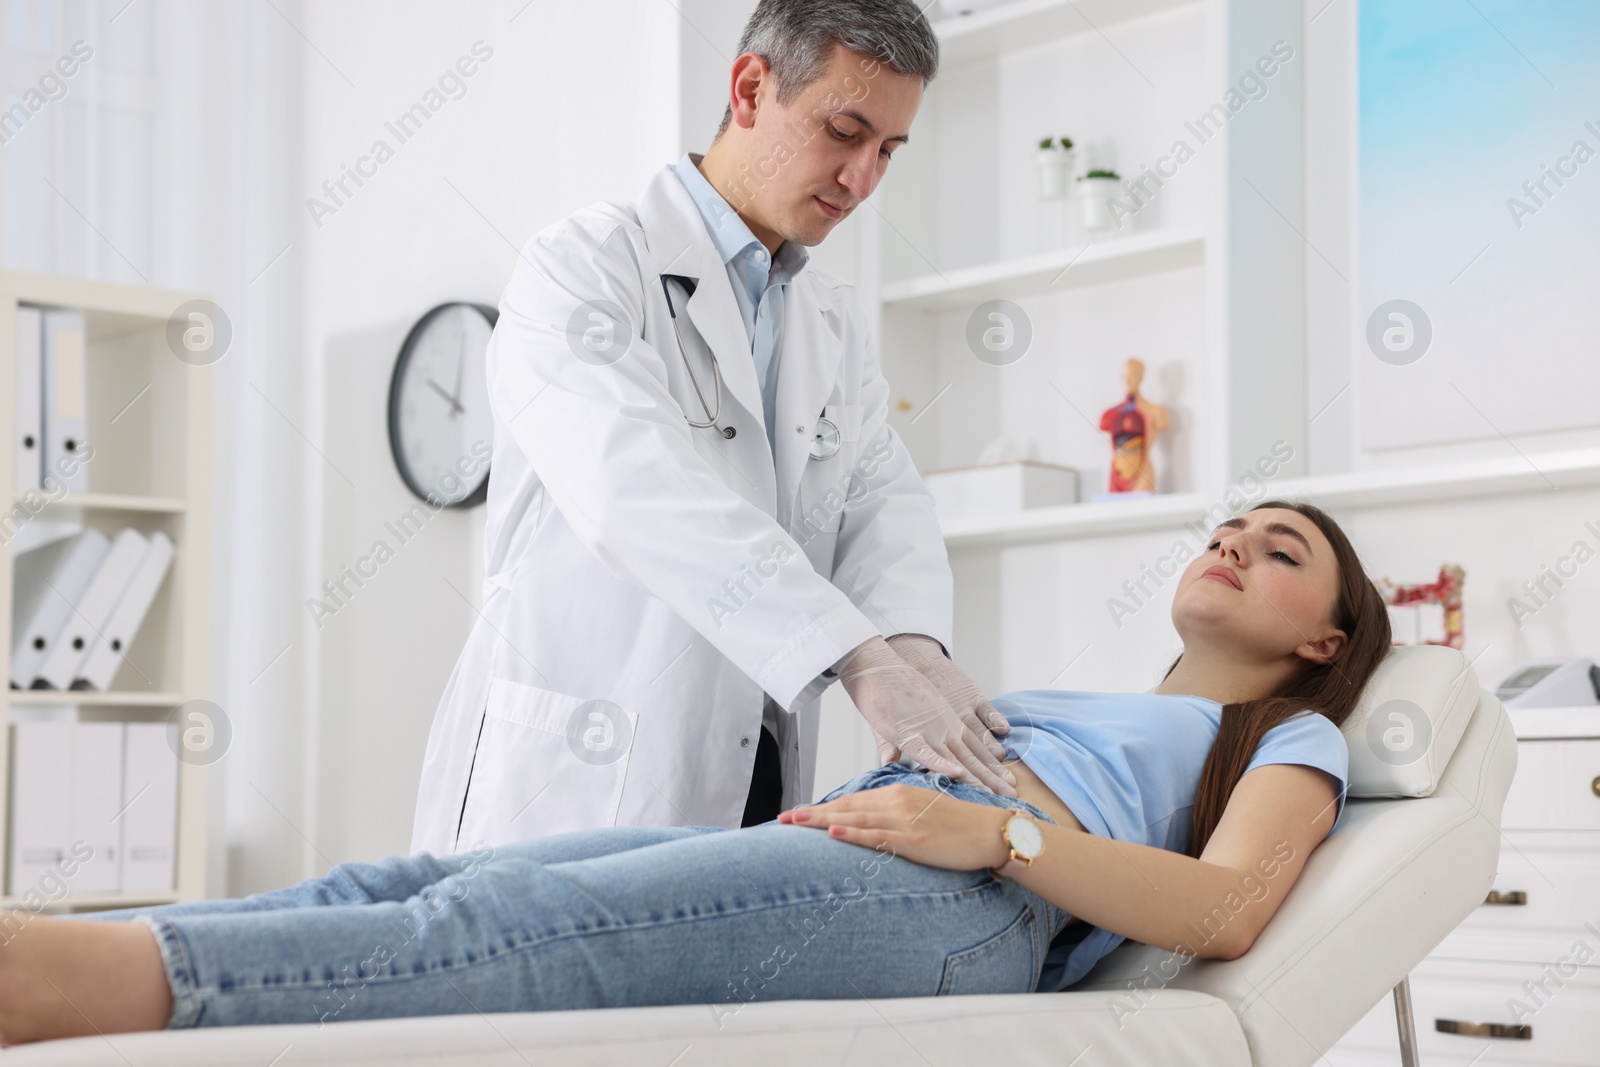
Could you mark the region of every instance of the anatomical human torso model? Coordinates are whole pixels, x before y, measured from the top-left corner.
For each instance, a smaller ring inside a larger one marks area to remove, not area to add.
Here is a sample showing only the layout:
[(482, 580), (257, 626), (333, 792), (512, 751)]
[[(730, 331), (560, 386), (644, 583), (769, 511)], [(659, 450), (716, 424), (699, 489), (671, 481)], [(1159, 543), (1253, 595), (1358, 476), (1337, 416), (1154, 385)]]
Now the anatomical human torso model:
[(1167, 430), (1170, 420), (1166, 409), (1141, 397), (1140, 391), (1145, 369), (1142, 361), (1131, 358), (1127, 361), (1125, 374), (1126, 396), (1122, 402), (1102, 413), (1099, 429), (1110, 434), (1114, 448), (1109, 477), (1109, 488), (1112, 493), (1146, 491), (1154, 493), (1157, 487), (1150, 453), (1156, 437)]

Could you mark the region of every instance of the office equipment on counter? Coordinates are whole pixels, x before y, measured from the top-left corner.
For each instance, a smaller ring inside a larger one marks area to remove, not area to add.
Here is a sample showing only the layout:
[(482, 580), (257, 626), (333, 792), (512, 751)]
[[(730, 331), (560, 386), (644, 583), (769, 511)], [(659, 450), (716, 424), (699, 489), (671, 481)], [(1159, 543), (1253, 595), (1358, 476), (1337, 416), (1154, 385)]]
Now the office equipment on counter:
[(30, 689), (55, 637), (64, 629), (75, 603), (81, 599), (108, 552), (111, 543), (99, 530), (87, 529), (71, 537), (14, 556), (14, 572), (10, 680), (12, 688)]
[(70, 686), (94, 641), (105, 627), (118, 600), (129, 585), (139, 561), (148, 549), (148, 540), (136, 530), (125, 528), (118, 533), (90, 583), (68, 614), (65, 625), (53, 640), (31, 688), (65, 690)]
[(15, 459), (14, 488), (18, 491), (40, 488), (44, 452), (41, 422), (42, 388), (42, 321), (40, 309), (20, 305), (17, 310), (16, 393), (14, 452)]
[(42, 483), (46, 490), (58, 491), (63, 485), (68, 492), (85, 492), (89, 489), (88, 464), (73, 461), (84, 454), (87, 434), (87, 395), (84, 316), (80, 310), (50, 308), (42, 312), (44, 400), (42, 422), (44, 442)]
[(1600, 704), (1600, 669), (1591, 658), (1580, 657), (1561, 660), (1536, 661), (1520, 666), (1499, 684), (1494, 694), (1509, 708), (1572, 707)]
[(102, 691), (109, 689), (171, 565), (174, 554), (173, 542), (159, 531), (151, 535), (148, 545), (107, 622), (95, 638), (90, 651), (76, 671), (71, 689)]

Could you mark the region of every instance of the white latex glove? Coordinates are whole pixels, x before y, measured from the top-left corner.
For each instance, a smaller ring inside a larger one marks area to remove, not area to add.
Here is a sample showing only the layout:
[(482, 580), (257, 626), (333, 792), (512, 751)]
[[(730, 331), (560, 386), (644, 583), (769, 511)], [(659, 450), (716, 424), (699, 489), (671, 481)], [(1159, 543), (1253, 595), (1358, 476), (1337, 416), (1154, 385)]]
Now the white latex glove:
[(956, 711), (967, 728), (977, 734), (997, 757), (1003, 757), (1005, 749), (994, 737), (1009, 732), (1009, 722), (987, 699), (983, 692), (969, 676), (944, 655), (942, 645), (935, 639), (924, 634), (902, 633), (890, 637), (887, 642), (898, 655), (928, 678)]
[(956, 711), (923, 674), (902, 659), (881, 637), (864, 642), (839, 669), (839, 679), (854, 703), (872, 727), (885, 763), (897, 758), (894, 748), (934, 771), (947, 774), (954, 779), (980, 785), (1002, 795), (1016, 796), (1014, 774), (1000, 766), (997, 756), (965, 726)]

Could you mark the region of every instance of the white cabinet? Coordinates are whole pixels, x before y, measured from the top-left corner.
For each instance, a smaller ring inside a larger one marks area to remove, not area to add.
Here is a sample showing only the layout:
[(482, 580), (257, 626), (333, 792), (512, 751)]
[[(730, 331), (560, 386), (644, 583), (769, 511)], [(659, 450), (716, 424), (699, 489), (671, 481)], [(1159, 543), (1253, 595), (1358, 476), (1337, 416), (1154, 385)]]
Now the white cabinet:
[[(1502, 816), (1502, 847), (1496, 878), (1484, 904), (1458, 926), (1409, 976), (1420, 1058), (1424, 1067), (1462, 1067), (1473, 1062), (1588, 1066), (1600, 1062), (1600, 709), (1512, 709), (1508, 709), (1518, 733), (1518, 765)], [(1387, 997), (1327, 1055), (1338, 1067), (1397, 1062), (1398, 1048), (1392, 1003)]]
[[(106, 691), (7, 690), (6, 711), (11, 722), (30, 720), (161, 724), (178, 710), (192, 723), (196, 704), (209, 696), (213, 360), (198, 358), (188, 340), (200, 294), (0, 270), (0, 382), (16, 382), (18, 309), (25, 306), (78, 309), (84, 315), (83, 364), (86, 408), (88, 491), (46, 492), (0, 480), (0, 560), (0, 666), (9, 677), (14, 555), (18, 531), (34, 523), (95, 528), (109, 536), (129, 526), (148, 536), (160, 531), (177, 546), (172, 566)], [(171, 888), (107, 891), (88, 878), (69, 877), (64, 894), (36, 891), (37, 877), (22, 877), (0, 906), (33, 908), (42, 897), (53, 911), (157, 904), (205, 897), (206, 757), (185, 758), (178, 769), (175, 873), (158, 879)], [(9, 731), (0, 729), (0, 856), (8, 855), (14, 787), (26, 788), (26, 778), (14, 765)], [(17, 417), (15, 389), (0, 390), (0, 470), (15, 471), (12, 429)], [(118, 824), (143, 812), (116, 811)]]

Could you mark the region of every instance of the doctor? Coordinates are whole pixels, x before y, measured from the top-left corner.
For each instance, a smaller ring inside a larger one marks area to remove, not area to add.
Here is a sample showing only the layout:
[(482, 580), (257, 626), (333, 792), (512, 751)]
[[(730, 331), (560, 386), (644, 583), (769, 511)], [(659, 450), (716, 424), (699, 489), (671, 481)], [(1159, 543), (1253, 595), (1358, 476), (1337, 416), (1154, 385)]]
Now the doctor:
[(886, 423), (888, 393), (855, 288), (808, 262), (808, 252), (876, 189), (937, 68), (937, 41), (913, 0), (761, 0), (745, 29), (730, 77), (730, 105), (711, 149), (663, 168), (633, 204), (596, 203), (545, 228), (522, 249), (486, 355), (495, 426), (482, 609), (448, 683), (427, 744), (411, 848), (441, 854), (608, 824), (745, 826), (812, 799), (821, 692), (838, 677), (873, 730), (885, 762), (901, 757), (1014, 796), (1014, 777), (998, 763), (1005, 720), (950, 660), (952, 579), (932, 502), (900, 438)]

